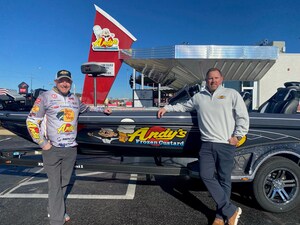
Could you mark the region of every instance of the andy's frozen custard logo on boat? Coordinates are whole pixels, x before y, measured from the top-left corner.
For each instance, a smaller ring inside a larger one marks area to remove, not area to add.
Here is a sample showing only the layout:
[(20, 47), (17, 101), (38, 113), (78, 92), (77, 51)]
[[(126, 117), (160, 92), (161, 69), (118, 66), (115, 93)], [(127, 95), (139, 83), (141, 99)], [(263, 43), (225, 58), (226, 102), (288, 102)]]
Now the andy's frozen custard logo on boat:
[(182, 128), (176, 129), (167, 128), (158, 126), (148, 127), (143, 127), (135, 129), (135, 125), (130, 125), (123, 122), (117, 129), (117, 130), (109, 128), (101, 128), (100, 130), (87, 132), (88, 136), (99, 139), (102, 142), (106, 144), (112, 144), (117, 142), (121, 143), (125, 145), (127, 144), (134, 145), (145, 145), (158, 147), (162, 146), (183, 147), (185, 143), (188, 132)]
[(161, 146), (184, 146), (185, 140), (186, 134), (187, 136), (187, 131), (180, 128), (175, 130), (158, 126), (153, 126), (155, 127), (145, 127), (137, 129), (134, 133), (130, 134), (126, 134), (128, 135), (128, 142), (132, 142), (132, 143), (144, 145)]

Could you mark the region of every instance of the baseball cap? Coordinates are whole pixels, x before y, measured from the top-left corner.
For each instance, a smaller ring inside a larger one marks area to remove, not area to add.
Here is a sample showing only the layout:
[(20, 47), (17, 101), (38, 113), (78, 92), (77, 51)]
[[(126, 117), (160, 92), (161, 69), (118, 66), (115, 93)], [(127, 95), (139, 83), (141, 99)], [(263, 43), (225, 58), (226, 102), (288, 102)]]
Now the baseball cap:
[(72, 82), (72, 79), (71, 72), (70, 72), (66, 70), (61, 70), (57, 72), (56, 77), (55, 79), (58, 80), (62, 78), (67, 78), (71, 80)]

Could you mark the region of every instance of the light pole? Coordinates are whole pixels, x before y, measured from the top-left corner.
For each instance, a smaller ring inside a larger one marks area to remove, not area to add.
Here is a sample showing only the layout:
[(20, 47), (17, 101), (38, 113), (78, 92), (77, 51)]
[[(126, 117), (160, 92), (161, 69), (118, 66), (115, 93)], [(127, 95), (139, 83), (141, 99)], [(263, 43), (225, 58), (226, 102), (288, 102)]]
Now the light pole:
[(30, 93), (33, 94), (33, 85), (34, 73), (37, 71), (35, 70), (39, 71), (43, 68), (40, 66), (36, 67), (35, 69), (31, 70), (32, 72), (30, 74)]
[(94, 106), (97, 106), (97, 82), (96, 78), (101, 76), (105, 76), (106, 71), (107, 72), (106, 68), (99, 63), (97, 62), (88, 62), (81, 65), (81, 71), (83, 74), (87, 74), (89, 76), (93, 77), (94, 87)]
[(33, 90), (32, 86), (33, 82), (32, 79), (33, 81), (33, 75), (30, 75), (30, 93), (33, 94)]

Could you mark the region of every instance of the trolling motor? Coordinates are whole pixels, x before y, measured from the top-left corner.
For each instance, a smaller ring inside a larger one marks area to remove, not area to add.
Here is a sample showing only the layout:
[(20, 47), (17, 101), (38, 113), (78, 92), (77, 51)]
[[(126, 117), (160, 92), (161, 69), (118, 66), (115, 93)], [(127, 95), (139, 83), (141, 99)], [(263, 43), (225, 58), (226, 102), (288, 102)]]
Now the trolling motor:
[(88, 62), (81, 65), (81, 71), (83, 74), (87, 74), (89, 76), (93, 77), (94, 87), (94, 106), (97, 106), (97, 84), (96, 79), (97, 77), (106, 76), (108, 76), (104, 74), (107, 73), (107, 69), (100, 63), (96, 62)]

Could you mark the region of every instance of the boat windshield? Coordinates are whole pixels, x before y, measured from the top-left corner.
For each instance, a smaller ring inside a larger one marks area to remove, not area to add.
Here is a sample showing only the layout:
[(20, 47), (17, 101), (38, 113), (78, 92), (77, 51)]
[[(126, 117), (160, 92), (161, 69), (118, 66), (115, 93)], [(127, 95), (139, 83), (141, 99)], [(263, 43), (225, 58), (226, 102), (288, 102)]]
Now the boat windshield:
[(194, 84), (196, 85), (188, 86), (190, 85), (185, 85), (183, 88), (178, 91), (177, 91), (173, 97), (169, 99), (169, 104), (170, 104), (174, 105), (178, 103), (187, 101), (188, 100), (197, 93), (200, 92), (201, 88), (202, 87), (198, 84)]

